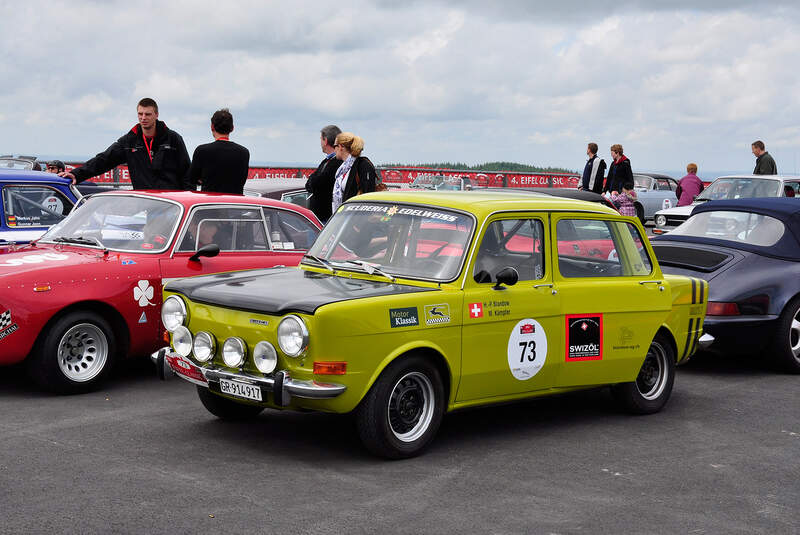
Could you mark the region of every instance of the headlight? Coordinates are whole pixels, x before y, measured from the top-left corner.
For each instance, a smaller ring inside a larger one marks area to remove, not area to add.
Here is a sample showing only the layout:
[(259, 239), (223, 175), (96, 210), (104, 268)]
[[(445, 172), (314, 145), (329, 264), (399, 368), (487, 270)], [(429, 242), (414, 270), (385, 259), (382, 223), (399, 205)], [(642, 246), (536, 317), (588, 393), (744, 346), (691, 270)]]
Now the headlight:
[(300, 317), (293, 315), (288, 315), (280, 323), (277, 330), (278, 343), (282, 351), (288, 356), (295, 357), (302, 353), (307, 347), (309, 338), (308, 331), (303, 321)]
[(226, 340), (223, 345), (222, 352), (223, 360), (226, 365), (230, 367), (240, 367), (244, 361), (247, 349), (245, 342), (241, 338), (235, 337), (231, 337)]
[(174, 333), (179, 326), (183, 325), (187, 316), (187, 310), (184, 301), (179, 297), (173, 295), (167, 298), (164, 302), (161, 309), (161, 319), (164, 326), (168, 331)]
[(253, 358), (256, 368), (263, 373), (271, 373), (275, 368), (277, 364), (277, 354), (274, 347), (268, 341), (261, 341), (256, 344), (253, 353)]
[(186, 357), (190, 355), (192, 350), (192, 334), (186, 327), (178, 326), (173, 332), (172, 344), (176, 352), (181, 356)]
[(662, 215), (656, 215), (655, 218), (655, 224), (660, 227), (666, 225), (666, 216)]
[(193, 345), (193, 353), (196, 359), (201, 362), (207, 362), (213, 357), (216, 347), (216, 342), (214, 337), (209, 333), (201, 331), (195, 335)]

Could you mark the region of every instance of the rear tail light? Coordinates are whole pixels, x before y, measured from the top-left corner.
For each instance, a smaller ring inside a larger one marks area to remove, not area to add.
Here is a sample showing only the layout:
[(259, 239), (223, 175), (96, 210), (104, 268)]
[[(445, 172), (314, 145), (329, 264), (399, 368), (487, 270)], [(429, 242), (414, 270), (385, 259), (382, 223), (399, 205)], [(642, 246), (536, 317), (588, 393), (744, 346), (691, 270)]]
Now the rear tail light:
[(730, 316), (741, 315), (737, 303), (731, 302), (713, 302), (709, 301), (707, 305), (707, 315), (712, 316)]
[(342, 375), (346, 374), (346, 362), (314, 362), (313, 367), (313, 373), (317, 375)]

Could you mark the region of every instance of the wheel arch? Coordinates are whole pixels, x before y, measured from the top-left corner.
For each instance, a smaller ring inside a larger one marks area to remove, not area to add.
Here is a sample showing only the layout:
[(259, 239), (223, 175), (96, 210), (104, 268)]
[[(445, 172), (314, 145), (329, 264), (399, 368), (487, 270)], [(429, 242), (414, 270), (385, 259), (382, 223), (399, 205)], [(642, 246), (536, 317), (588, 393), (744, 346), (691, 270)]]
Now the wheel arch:
[(54, 323), (64, 316), (75, 311), (86, 310), (97, 313), (109, 322), (117, 341), (117, 350), (120, 355), (127, 356), (130, 345), (130, 334), (128, 326), (125, 320), (117, 309), (106, 303), (98, 301), (79, 301), (71, 304), (61, 309), (50, 318), (42, 328), (36, 339), (34, 347), (39, 345), (48, 331)]
[(364, 390), (361, 394), (360, 399), (363, 400), (366, 395), (387, 367), (394, 363), (415, 355), (420, 356), (434, 364), (439, 372), (442, 380), (445, 396), (448, 406), (451, 402), (453, 378), (453, 371), (448, 361), (444, 355), (444, 351), (435, 344), (425, 341), (418, 341), (413, 344), (407, 344), (399, 347), (385, 358), (375, 370)]
[(668, 341), (672, 350), (676, 363), (677, 363), (679, 355), (676, 340), (671, 330), (666, 326), (662, 325), (655, 334), (654, 337), (661, 335)]

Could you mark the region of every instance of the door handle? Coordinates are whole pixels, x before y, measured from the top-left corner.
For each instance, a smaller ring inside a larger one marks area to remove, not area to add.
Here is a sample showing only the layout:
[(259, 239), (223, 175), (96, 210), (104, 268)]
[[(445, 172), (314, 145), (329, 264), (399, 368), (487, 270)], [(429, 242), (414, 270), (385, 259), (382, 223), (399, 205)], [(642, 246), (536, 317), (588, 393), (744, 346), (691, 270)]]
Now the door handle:
[(542, 284), (537, 284), (533, 286), (534, 289), (543, 288), (548, 288), (548, 286), (551, 290), (551, 295), (556, 295), (558, 291), (554, 289), (554, 285), (551, 283), (544, 283)]
[(661, 280), (646, 280), (644, 281), (639, 281), (640, 286), (641, 285), (650, 284), (657, 284), (659, 289), (659, 291), (663, 292), (665, 288), (664, 287)]

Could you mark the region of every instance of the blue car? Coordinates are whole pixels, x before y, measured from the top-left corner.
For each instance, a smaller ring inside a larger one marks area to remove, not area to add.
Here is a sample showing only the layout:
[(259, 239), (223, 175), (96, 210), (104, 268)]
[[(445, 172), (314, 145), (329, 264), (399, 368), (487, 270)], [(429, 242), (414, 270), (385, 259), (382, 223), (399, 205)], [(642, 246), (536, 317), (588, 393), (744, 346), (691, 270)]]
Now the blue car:
[(82, 195), (78, 188), (72, 185), (70, 180), (51, 173), (38, 171), (0, 168), (0, 243), (23, 243), (37, 239), (53, 225), (62, 220), (71, 210)]

